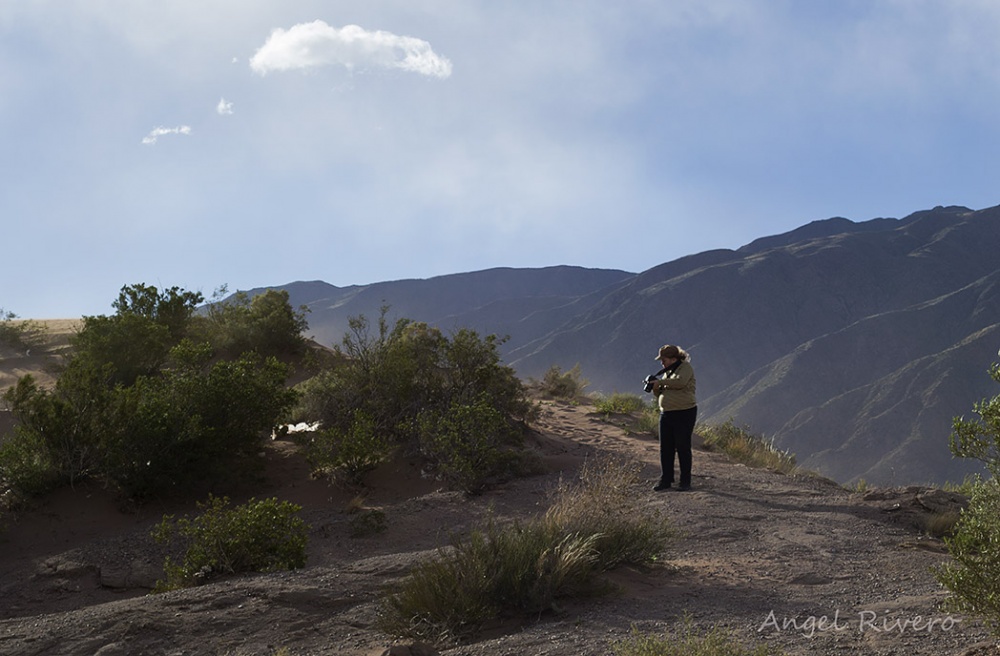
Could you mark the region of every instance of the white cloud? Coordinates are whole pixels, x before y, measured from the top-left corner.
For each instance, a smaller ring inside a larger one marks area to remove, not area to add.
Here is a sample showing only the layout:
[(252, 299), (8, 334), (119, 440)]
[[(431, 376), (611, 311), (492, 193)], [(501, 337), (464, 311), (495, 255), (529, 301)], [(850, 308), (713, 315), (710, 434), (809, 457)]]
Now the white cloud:
[(216, 110), (219, 115), (232, 115), (234, 112), (233, 107), (233, 103), (224, 99), (226, 98), (221, 98), (219, 102), (216, 107)]
[(333, 27), (320, 20), (309, 23), (297, 24), (287, 30), (276, 28), (250, 61), (251, 70), (262, 75), (272, 71), (282, 71), (340, 65), (352, 70), (372, 68), (395, 69), (441, 78), (450, 77), (452, 70), (451, 62), (435, 53), (428, 42), (413, 37), (396, 35), (385, 31), (368, 31), (356, 25), (348, 25), (342, 28)]
[(142, 144), (147, 145), (155, 145), (157, 142), (159, 137), (174, 134), (190, 135), (192, 130), (190, 126), (184, 125), (173, 128), (156, 127), (142, 139)]

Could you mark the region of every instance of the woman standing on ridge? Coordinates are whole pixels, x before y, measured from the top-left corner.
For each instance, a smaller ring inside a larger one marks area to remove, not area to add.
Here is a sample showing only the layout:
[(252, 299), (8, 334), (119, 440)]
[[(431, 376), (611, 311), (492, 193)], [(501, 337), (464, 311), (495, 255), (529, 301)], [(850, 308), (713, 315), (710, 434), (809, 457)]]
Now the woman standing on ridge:
[(653, 489), (659, 492), (670, 488), (674, 479), (674, 456), (676, 452), (680, 469), (679, 490), (685, 491), (691, 488), (692, 437), (697, 418), (696, 389), (695, 375), (687, 352), (675, 345), (664, 345), (659, 350), (657, 358), (663, 366), (660, 377), (648, 381), (651, 385), (653, 394), (658, 397), (661, 477)]

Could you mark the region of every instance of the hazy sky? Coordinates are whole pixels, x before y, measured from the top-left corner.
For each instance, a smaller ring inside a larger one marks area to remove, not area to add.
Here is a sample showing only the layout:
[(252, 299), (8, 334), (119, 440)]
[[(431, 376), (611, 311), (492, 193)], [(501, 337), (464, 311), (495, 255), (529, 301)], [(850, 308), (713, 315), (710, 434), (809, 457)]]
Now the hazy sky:
[(979, 209), (1000, 204), (1000, 3), (993, 0), (385, 0), (0, 0), (0, 258), (0, 307), (32, 319), (107, 313), (123, 284), (175, 285), (207, 294), (224, 283), (232, 290), (318, 279), (340, 286), (486, 269), (566, 264), (640, 271), (690, 253), (731, 247), (835, 215), (859, 221), (953, 204)]

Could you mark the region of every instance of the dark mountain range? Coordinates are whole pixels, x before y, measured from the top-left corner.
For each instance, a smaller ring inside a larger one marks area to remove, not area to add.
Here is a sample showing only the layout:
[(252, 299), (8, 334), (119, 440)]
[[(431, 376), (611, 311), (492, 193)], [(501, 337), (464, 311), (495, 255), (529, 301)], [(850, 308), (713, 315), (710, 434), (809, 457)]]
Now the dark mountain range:
[(709, 251), (669, 262), (638, 274), (567, 267), (543, 269), (499, 269), (414, 281), (401, 281), (341, 289), (320, 282), (285, 285), (293, 303), (309, 305), (311, 332), (323, 343), (339, 342), (349, 316), (377, 317), (380, 305), (391, 305), (390, 317), (409, 317), (449, 329), (464, 325), (485, 333), (510, 334), (504, 357), (525, 377), (539, 377), (553, 364), (567, 369), (579, 363), (593, 390), (641, 392), (641, 378), (659, 368), (653, 357), (661, 343), (676, 343), (690, 350), (698, 377), (701, 420), (743, 423), (795, 453), (802, 464), (843, 482), (863, 480), (878, 484), (940, 483), (976, 470), (972, 463), (953, 459), (947, 446), (953, 416), (970, 415), (973, 402), (1000, 392), (986, 373), (1000, 346), (1000, 207), (977, 211), (962, 207), (940, 207), (898, 219), (886, 218), (857, 223), (841, 218), (814, 222), (785, 234), (761, 238), (739, 249)]
[[(324, 345), (338, 344), (347, 331), (349, 318), (364, 315), (374, 324), (384, 305), (389, 308), (388, 319), (405, 318), (426, 322), (447, 331), (463, 327), (510, 337), (508, 349), (554, 330), (598, 301), (600, 297), (589, 298), (596, 292), (632, 279), (635, 274), (622, 271), (589, 269), (565, 266), (538, 269), (499, 268), (469, 273), (442, 276), (424, 280), (413, 279), (338, 288), (322, 281), (297, 282), (274, 288), (288, 291), (293, 307), (308, 306), (309, 335)], [(247, 293), (253, 295), (265, 290), (255, 288)]]

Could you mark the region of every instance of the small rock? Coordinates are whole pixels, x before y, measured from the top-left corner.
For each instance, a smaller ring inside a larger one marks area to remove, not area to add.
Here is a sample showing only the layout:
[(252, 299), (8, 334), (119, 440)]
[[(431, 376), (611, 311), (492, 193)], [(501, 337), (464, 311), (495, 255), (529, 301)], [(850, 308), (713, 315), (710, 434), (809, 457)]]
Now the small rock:
[(806, 572), (796, 576), (789, 581), (789, 584), (794, 585), (825, 585), (831, 583), (833, 579), (811, 572)]

